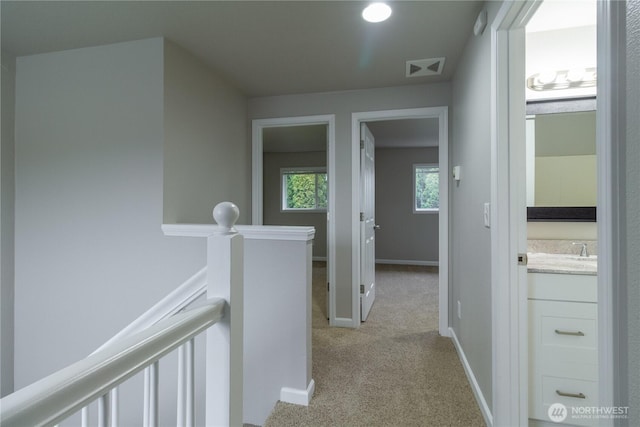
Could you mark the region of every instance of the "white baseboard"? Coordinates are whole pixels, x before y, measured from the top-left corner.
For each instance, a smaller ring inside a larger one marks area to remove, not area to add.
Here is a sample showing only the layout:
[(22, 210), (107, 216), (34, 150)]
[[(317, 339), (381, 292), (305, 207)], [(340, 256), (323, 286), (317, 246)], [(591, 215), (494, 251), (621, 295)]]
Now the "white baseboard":
[(332, 326), (337, 327), (353, 328), (354, 327), (353, 320), (350, 318), (336, 318)]
[(308, 406), (314, 393), (315, 389), (315, 383), (312, 378), (306, 390), (295, 389), (286, 387), (282, 387), (280, 395), (280, 401), (304, 406)]
[(401, 260), (379, 259), (375, 259), (376, 264), (388, 264), (405, 265), (428, 266), (439, 266), (439, 261), (431, 261), (409, 260)]
[(489, 407), (475, 376), (469, 364), (465, 354), (458, 340), (454, 330), (450, 326), (449, 332), (467, 377), (469, 381), (474, 395), (487, 425), (491, 427), (493, 424), (493, 418), (490, 407)]
[(326, 262), (327, 261), (327, 257), (325, 256), (313, 256), (312, 259), (312, 261), (322, 261)]

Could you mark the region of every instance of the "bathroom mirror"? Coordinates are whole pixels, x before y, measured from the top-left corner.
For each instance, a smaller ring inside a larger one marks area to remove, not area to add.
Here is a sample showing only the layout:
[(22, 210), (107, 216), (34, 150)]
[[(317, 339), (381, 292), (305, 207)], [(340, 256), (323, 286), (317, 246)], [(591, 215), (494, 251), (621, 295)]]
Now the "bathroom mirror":
[(597, 179), (596, 166), (595, 97), (577, 99), (544, 101), (532, 101), (527, 103), (527, 201), (529, 221), (596, 221)]

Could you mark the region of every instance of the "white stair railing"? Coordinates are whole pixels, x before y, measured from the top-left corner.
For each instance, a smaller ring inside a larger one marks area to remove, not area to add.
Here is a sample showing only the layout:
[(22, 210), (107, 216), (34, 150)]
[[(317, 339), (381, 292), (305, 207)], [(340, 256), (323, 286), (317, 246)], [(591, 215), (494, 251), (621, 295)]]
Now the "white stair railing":
[[(178, 347), (178, 383), (177, 426), (194, 426), (195, 412), (194, 333), (178, 328), (184, 335), (178, 338), (172, 325), (195, 318), (201, 321), (198, 333), (207, 329), (206, 378), (206, 425), (242, 425), (243, 373), (243, 238), (233, 227), (240, 214), (234, 203), (222, 202), (215, 207), (213, 213), (218, 227), (208, 238), (207, 266), (104, 344), (89, 357), (0, 400), (0, 422), (1, 426), (52, 425), (82, 409), (82, 426), (116, 427), (118, 423), (118, 385), (140, 370), (145, 369), (143, 421), (145, 427), (158, 426), (158, 359)], [(206, 292), (208, 298), (206, 306), (180, 313)], [(98, 399), (98, 420), (91, 422), (87, 405)], [(163, 350), (154, 352), (159, 341)], [(145, 363), (133, 363), (143, 356)]]
[[(207, 292), (207, 267), (205, 266), (186, 281), (102, 345), (91, 354), (97, 353), (123, 338), (141, 331), (185, 309)], [(189, 342), (179, 348), (178, 371), (178, 426), (189, 426), (194, 424), (193, 414), (188, 418), (179, 411), (186, 410), (184, 404), (193, 401), (193, 390), (190, 394), (189, 400), (184, 396), (189, 391), (182, 382), (185, 375), (190, 378), (193, 385), (194, 371), (193, 363), (188, 364), (188, 360), (181, 357), (184, 347), (193, 347), (193, 343)], [(118, 388), (111, 389), (110, 396), (102, 396), (98, 401), (98, 424), (107, 427), (117, 427), (119, 401), (118, 394)], [(147, 398), (153, 385), (150, 381), (152, 375), (148, 368), (145, 372), (144, 385), (145, 389), (144, 412), (144, 419), (150, 422), (143, 425), (153, 425), (155, 411), (148, 407), (153, 402)], [(89, 408), (82, 408), (82, 427), (88, 427), (95, 424), (90, 422)]]
[(2, 399), (2, 412), (0, 416), (0, 424), (4, 427), (44, 426), (52, 425), (63, 420), (97, 398), (106, 394), (113, 388), (147, 367), (155, 365), (162, 357), (202, 332), (223, 318), (226, 302), (222, 299), (212, 299), (204, 306), (176, 315), (148, 328), (144, 331), (123, 339), (103, 350), (69, 366)]

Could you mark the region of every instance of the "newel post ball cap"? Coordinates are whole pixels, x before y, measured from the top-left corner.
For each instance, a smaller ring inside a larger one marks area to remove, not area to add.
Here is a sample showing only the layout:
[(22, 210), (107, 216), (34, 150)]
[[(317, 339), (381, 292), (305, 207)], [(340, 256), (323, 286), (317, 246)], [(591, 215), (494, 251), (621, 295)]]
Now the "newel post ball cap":
[(230, 202), (221, 202), (214, 207), (213, 212), (213, 216), (217, 224), (227, 231), (235, 232), (234, 226), (239, 217), (239, 209), (234, 203)]

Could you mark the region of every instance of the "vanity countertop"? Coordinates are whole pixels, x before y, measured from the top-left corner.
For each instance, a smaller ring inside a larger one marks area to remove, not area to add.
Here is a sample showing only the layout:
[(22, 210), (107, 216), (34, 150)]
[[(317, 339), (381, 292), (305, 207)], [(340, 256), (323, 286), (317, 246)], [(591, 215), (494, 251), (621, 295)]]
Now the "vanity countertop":
[(528, 273), (535, 273), (573, 274), (584, 275), (597, 275), (597, 256), (595, 255), (584, 257), (578, 255), (572, 254), (540, 253), (528, 253)]

